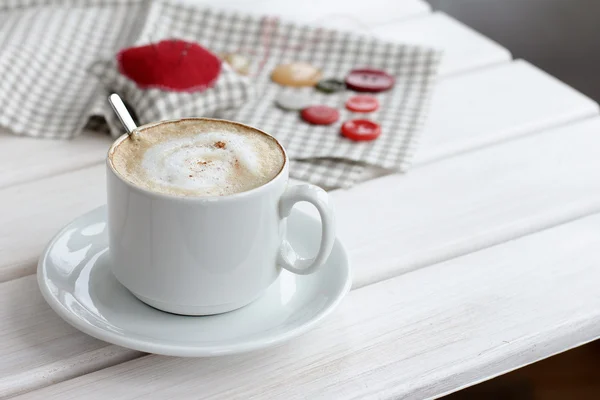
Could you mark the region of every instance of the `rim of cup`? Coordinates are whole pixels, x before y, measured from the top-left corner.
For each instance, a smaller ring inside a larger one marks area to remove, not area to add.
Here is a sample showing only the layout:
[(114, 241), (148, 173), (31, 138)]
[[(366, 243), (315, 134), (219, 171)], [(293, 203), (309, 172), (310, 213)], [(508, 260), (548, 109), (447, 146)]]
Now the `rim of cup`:
[(181, 196), (153, 191), (134, 184), (125, 179), (115, 168), (112, 161), (112, 157), (116, 149), (121, 142), (129, 138), (130, 134), (125, 133), (116, 139), (109, 148), (106, 158), (106, 163), (112, 174), (131, 189), (147, 196), (175, 201), (188, 202), (222, 202), (232, 200), (237, 200), (244, 197), (252, 197), (258, 195), (272, 185), (283, 175), (287, 168), (289, 161), (287, 153), (281, 143), (273, 136), (257, 128), (241, 123), (224, 119), (197, 117), (188, 117), (190, 118), (173, 119), (153, 122), (139, 126), (136, 130), (141, 130), (164, 124), (191, 120), (194, 121), (209, 121), (213, 122), (237, 125), (265, 135), (271, 138), (276, 142), (283, 154), (284, 160), (280, 170), (272, 179), (264, 184), (252, 189), (246, 191), (220, 196)]

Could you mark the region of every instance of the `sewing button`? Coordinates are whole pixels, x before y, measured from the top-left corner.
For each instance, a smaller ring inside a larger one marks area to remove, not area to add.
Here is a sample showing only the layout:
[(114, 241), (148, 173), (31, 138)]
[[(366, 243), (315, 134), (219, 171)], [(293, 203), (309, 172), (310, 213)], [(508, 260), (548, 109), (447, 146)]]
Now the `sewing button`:
[(325, 79), (319, 81), (315, 87), (320, 91), (326, 93), (335, 93), (344, 90), (346, 86), (342, 80), (336, 79)]
[(342, 123), (341, 131), (342, 135), (349, 139), (356, 141), (368, 141), (376, 139), (381, 133), (381, 129), (380, 125), (370, 120), (358, 119), (346, 121), (343, 125)]
[(285, 91), (278, 94), (275, 100), (275, 102), (281, 109), (293, 111), (296, 110), (301, 110), (309, 106), (310, 100), (308, 96), (302, 93), (298, 93), (298, 91), (293, 92), (291, 91)]
[(376, 111), (379, 107), (379, 103), (376, 97), (365, 95), (357, 95), (351, 97), (347, 100), (345, 104), (347, 109), (354, 112), (371, 112)]
[(284, 86), (300, 87), (311, 86), (315, 86), (320, 79), (322, 75), (320, 71), (310, 64), (306, 63), (297, 62), (295, 63), (283, 64), (278, 66), (272, 71), (271, 78), (274, 82)]
[(225, 62), (231, 66), (233, 70), (243, 75), (248, 75), (250, 66), (250, 62), (249, 59), (241, 55), (234, 53), (227, 53), (220, 56)]
[(328, 106), (320, 105), (308, 107), (302, 110), (301, 115), (304, 120), (310, 123), (318, 125), (329, 125), (337, 121), (340, 115), (338, 110), (334, 108)]
[(356, 69), (351, 71), (345, 79), (346, 84), (350, 89), (361, 92), (379, 92), (387, 90), (393, 87), (395, 81), (394, 77), (381, 70), (365, 68), (367, 69)]

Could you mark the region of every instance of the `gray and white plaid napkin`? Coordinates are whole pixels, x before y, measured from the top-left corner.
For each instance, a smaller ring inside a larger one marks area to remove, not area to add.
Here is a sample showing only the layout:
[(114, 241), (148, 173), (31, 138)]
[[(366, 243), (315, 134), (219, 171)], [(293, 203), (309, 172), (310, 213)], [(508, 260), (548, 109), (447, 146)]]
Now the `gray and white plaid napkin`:
[[(8, 5), (0, 6), (0, 105), (0, 122), (17, 133), (43, 137), (71, 137), (79, 133), (91, 115), (105, 114), (114, 132), (122, 132), (106, 103), (106, 93), (112, 89), (123, 95), (138, 115), (140, 123), (186, 116), (217, 116), (248, 123), (272, 134), (281, 140), (293, 161), (291, 176), (328, 187), (345, 187), (355, 183), (368, 165), (403, 171), (407, 168), (425, 118), (441, 53), (427, 48), (389, 43), (368, 37), (279, 21), (269, 17), (262, 18), (222, 11), (203, 10), (165, 1), (148, 2), (143, 0), (93, 0), (84, 2), (75, 0), (14, 0)], [(322, 69), (325, 77), (343, 78), (350, 69), (363, 66), (383, 69), (397, 77), (394, 90), (378, 94), (381, 106), (379, 110), (366, 116), (382, 125), (382, 135), (373, 142), (357, 143), (341, 137), (339, 131), (341, 123), (347, 119), (366, 117), (346, 111), (343, 103), (352, 93), (323, 94), (309, 88), (301, 89), (310, 95), (315, 104), (329, 104), (341, 110), (340, 122), (332, 126), (315, 126), (302, 123), (297, 113), (282, 111), (274, 105), (274, 99), (282, 88), (269, 80), (270, 71), (278, 64), (292, 61), (306, 61)], [(212, 92), (185, 94), (156, 90), (142, 91), (124, 77), (118, 75), (111, 60), (118, 49), (129, 45), (155, 42), (167, 38), (179, 38), (198, 42), (216, 53), (235, 52), (252, 57), (251, 81), (258, 95), (255, 100), (247, 101), (250, 91), (244, 78), (225, 70)], [(90, 79), (89, 70), (101, 80)]]
[(0, 5), (0, 86), (0, 124), (20, 135), (48, 138), (71, 138), (80, 133), (92, 114), (98, 113), (105, 101), (100, 84), (91, 78), (86, 68), (98, 58), (114, 56), (116, 50), (129, 44), (142, 27), (145, 11), (142, 3), (138, 1), (107, 1), (7, 0)]
[[(18, 134), (49, 138), (71, 138), (79, 134), (92, 116), (99, 115), (105, 117), (114, 136), (121, 135), (123, 130), (107, 103), (107, 95), (115, 90), (132, 106), (140, 123), (187, 116), (212, 115), (221, 110), (240, 106), (250, 98), (253, 88), (249, 81), (225, 66), (214, 87), (201, 93), (168, 92), (156, 89), (141, 90), (134, 83), (117, 72), (115, 54), (121, 48), (141, 42), (140, 33), (148, 31), (160, 18), (149, 0), (13, 0), (0, 8), (0, 123)], [(181, 15), (180, 23), (185, 23), (189, 17)], [(94, 118), (95, 127), (100, 128)]]

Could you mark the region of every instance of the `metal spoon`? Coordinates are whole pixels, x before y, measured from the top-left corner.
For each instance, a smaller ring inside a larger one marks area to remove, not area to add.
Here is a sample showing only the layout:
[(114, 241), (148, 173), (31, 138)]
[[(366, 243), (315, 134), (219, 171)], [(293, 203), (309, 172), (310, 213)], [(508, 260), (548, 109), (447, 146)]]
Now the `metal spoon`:
[(131, 135), (137, 127), (126, 107), (119, 95), (114, 93), (107, 98), (117, 116), (129, 135)]

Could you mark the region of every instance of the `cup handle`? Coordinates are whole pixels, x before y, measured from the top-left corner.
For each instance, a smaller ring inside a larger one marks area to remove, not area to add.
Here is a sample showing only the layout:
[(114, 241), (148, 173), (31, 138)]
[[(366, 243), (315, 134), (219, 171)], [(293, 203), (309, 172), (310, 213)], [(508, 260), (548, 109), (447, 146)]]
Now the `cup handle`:
[(283, 242), (280, 249), (278, 260), (279, 265), (291, 272), (301, 275), (307, 275), (314, 272), (325, 263), (333, 247), (335, 240), (335, 222), (334, 213), (327, 194), (323, 189), (313, 185), (305, 184), (306, 185), (289, 186), (281, 197), (279, 204), (279, 213), (281, 218), (285, 218), (289, 216), (293, 207), (297, 202), (306, 201), (314, 205), (320, 214), (322, 235), (319, 249), (315, 257), (309, 258), (302, 258), (294, 251), (288, 240), (284, 238)]

